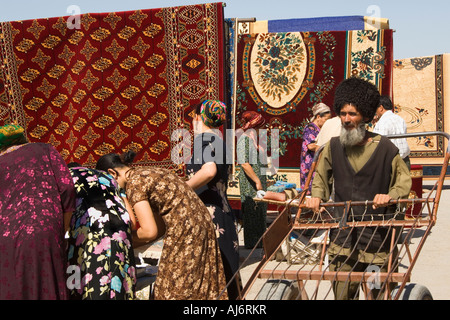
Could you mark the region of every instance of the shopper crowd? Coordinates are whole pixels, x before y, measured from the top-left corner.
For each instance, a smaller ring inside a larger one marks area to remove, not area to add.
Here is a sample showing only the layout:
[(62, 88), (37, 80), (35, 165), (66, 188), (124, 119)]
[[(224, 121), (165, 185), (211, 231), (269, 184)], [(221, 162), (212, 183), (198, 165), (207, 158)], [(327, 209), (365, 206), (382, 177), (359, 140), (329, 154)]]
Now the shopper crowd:
[[(230, 167), (226, 160), (225, 143), (218, 132), (226, 121), (226, 107), (221, 101), (207, 100), (195, 107), (193, 126), (195, 135), (192, 157), (186, 166), (187, 177), (183, 179), (171, 171), (156, 167), (133, 167), (135, 153), (109, 154), (100, 157), (95, 168), (88, 168), (76, 163), (67, 164), (55, 148), (49, 144), (28, 142), (23, 127), (11, 123), (0, 127), (0, 299), (136, 299), (136, 266), (134, 251), (136, 247), (165, 238), (152, 298), (166, 300), (237, 299), (242, 286), (239, 275), (239, 246), (236, 217), (227, 199), (227, 190)], [(405, 133), (404, 122), (392, 113), (392, 103), (388, 97), (381, 98), (376, 88), (363, 80), (352, 78), (342, 82), (336, 92), (334, 107), (336, 117), (332, 119), (332, 110), (322, 102), (311, 109), (313, 117), (304, 132), (300, 163), (301, 186), (311, 197), (306, 200), (306, 206), (317, 212), (321, 202), (329, 200), (332, 194), (339, 201), (374, 198), (373, 212), (389, 215), (391, 209), (385, 209), (390, 199), (407, 198), (411, 184), (408, 168), (409, 148), (404, 140), (398, 140), (399, 148), (376, 132), (386, 134), (392, 123), (399, 123), (397, 133)], [(258, 139), (258, 131), (267, 123), (260, 113), (246, 111), (240, 118), (242, 134), (237, 142), (240, 172), (241, 211), (245, 248), (254, 248), (266, 229), (267, 204), (253, 201), (258, 191), (267, 189), (267, 178), (262, 169), (268, 164), (261, 155), (266, 155), (265, 146)], [(346, 239), (358, 237), (377, 238), (379, 230), (371, 234), (331, 236), (330, 254), (340, 255), (351, 269), (353, 258), (346, 250), (352, 246)], [(323, 135), (328, 121), (336, 127), (327, 142), (318, 142), (319, 134)], [(321, 145), (325, 145), (321, 160), (310, 176), (312, 159)], [(356, 290), (354, 283), (336, 283), (334, 290), (347, 292)], [(380, 120), (373, 133), (369, 132), (366, 125), (375, 118)], [(358, 195), (350, 192), (354, 185), (360, 186)], [(339, 187), (334, 188), (329, 181), (335, 181)]]

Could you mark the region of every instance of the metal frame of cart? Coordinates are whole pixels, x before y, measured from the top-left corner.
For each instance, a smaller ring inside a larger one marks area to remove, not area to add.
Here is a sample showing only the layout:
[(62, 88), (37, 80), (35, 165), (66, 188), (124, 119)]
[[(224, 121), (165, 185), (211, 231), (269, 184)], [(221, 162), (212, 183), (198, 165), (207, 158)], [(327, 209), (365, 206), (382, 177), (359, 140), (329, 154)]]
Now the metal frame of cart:
[[(320, 204), (324, 211), (314, 214), (305, 210), (304, 203), (306, 192), (300, 193), (297, 198), (282, 202), (254, 199), (258, 201), (266, 201), (279, 206), (281, 212), (260, 239), (263, 243), (264, 255), (242, 290), (240, 298), (247, 299), (250, 291), (257, 279), (267, 279), (255, 299), (331, 299), (336, 298), (331, 287), (337, 281), (357, 282), (362, 289), (361, 294), (367, 299), (432, 299), (431, 294), (425, 287), (410, 283), (412, 270), (428, 236), (437, 220), (437, 213), (450, 155), (447, 147), (441, 172), (437, 182), (426, 198), (397, 200), (393, 200), (389, 203), (397, 206), (399, 215), (387, 220), (358, 221), (346, 218), (350, 215), (352, 207), (373, 205), (371, 201), (328, 202)], [(388, 230), (389, 238), (384, 239), (390, 246), (389, 256), (384, 259), (384, 271), (376, 270), (357, 271), (353, 270), (342, 271), (338, 270), (331, 271), (327, 262), (329, 245), (328, 234), (331, 229), (341, 230), (345, 228), (384, 228)], [(437, 135), (449, 139), (450, 135), (444, 132), (434, 131), (391, 136), (389, 138), (405, 138)], [(343, 205), (345, 220), (334, 221), (328, 213), (328, 209)], [(421, 206), (420, 212), (415, 218), (405, 219), (402, 214), (407, 206)], [(316, 155), (308, 180), (311, 179), (320, 151)], [(375, 283), (380, 290), (378, 296), (372, 295)], [(284, 252), (284, 259), (275, 259), (275, 255)], [(392, 291), (392, 283), (398, 284)], [(293, 241), (292, 234), (298, 237)]]

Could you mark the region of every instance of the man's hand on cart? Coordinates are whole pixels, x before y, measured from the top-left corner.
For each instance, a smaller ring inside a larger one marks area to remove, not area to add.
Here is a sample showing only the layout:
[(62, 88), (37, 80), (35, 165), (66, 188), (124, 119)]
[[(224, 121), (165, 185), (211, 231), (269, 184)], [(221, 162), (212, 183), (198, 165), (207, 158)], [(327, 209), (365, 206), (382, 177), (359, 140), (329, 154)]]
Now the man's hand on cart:
[(389, 205), (390, 200), (392, 200), (391, 196), (390, 196), (387, 194), (378, 194), (374, 197), (373, 202), (373, 209), (376, 209), (380, 207), (385, 207)]
[(305, 207), (311, 210), (315, 213), (318, 213), (320, 210), (320, 205), (322, 201), (322, 199), (320, 198), (316, 198), (310, 197), (312, 198), (306, 198), (305, 203)]

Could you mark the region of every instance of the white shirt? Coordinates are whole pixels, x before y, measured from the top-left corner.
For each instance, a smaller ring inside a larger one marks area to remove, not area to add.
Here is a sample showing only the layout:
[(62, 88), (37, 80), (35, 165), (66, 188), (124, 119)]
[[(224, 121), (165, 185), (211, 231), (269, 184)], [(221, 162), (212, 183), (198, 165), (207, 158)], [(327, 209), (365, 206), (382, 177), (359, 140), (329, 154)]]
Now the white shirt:
[[(380, 118), (376, 124), (374, 128), (373, 132), (382, 135), (388, 135), (403, 134), (407, 133), (406, 123), (403, 118), (389, 110), (387, 110)], [(410, 153), (410, 149), (406, 138), (399, 139), (391, 139), (392, 142), (398, 147), (400, 156), (403, 158), (407, 157)]]
[(327, 120), (322, 127), (316, 139), (316, 145), (321, 146), (327, 143), (332, 137), (339, 136), (340, 134), (342, 125), (341, 120), (339, 116), (336, 116), (332, 118)]

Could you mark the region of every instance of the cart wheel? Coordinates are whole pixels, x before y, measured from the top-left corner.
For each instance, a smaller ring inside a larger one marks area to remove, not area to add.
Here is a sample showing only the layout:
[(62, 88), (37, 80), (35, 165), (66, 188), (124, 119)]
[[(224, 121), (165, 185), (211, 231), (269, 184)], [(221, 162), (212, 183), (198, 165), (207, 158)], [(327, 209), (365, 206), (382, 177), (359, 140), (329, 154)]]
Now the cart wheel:
[(257, 295), (256, 300), (295, 300), (299, 293), (298, 285), (296, 281), (280, 280), (268, 280), (263, 286)]
[[(401, 294), (400, 295), (399, 300), (433, 300), (433, 298), (430, 292), (425, 286), (417, 284), (411, 283), (405, 286)], [(397, 286), (392, 292), (390, 297), (395, 298), (396, 295), (400, 286)]]

